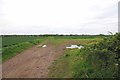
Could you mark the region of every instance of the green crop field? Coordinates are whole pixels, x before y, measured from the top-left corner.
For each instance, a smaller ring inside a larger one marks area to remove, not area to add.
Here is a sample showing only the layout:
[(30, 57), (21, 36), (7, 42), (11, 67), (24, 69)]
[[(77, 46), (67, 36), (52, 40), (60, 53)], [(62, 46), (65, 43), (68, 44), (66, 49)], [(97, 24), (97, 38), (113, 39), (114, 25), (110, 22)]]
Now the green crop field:
[(36, 36), (3, 36), (2, 39), (2, 46), (4, 47), (12, 45), (23, 42), (30, 41), (41, 38), (42, 37)]
[(45, 38), (37, 36), (28, 36), (30, 35), (22, 36), (24, 35), (18, 36), (12, 35), (10, 36), (3, 36), (2, 39), (2, 58), (3, 62), (11, 58), (21, 52), (28, 48), (32, 47), (32, 46), (42, 42), (46, 39)]

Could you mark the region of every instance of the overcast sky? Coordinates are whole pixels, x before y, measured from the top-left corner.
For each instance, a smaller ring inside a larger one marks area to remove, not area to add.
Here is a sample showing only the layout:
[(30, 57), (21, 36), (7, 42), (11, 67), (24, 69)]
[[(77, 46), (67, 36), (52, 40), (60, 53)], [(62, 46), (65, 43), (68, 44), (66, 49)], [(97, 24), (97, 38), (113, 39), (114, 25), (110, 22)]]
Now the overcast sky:
[(118, 30), (118, 1), (120, 0), (0, 0), (0, 27), (1, 29), (0, 34), (46, 34), (50, 33), (57, 34), (98, 34), (102, 33), (103, 34), (107, 34), (109, 30), (110, 31), (114, 33), (116, 33)]

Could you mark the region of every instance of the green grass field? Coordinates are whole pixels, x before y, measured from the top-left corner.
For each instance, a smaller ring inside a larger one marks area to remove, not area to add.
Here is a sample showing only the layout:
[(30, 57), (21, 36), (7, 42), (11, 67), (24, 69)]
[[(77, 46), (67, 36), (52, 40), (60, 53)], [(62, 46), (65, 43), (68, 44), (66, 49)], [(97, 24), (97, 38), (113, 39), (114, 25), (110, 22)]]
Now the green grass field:
[[(49, 73), (49, 77), (59, 78), (63, 77), (61, 78), (114, 78), (119, 77), (118, 68), (118, 64), (120, 60), (119, 56), (120, 50), (120, 34), (117, 34), (112, 36), (106, 37), (105, 37), (102, 39), (95, 37), (97, 38), (92, 39), (81, 39), (80, 43), (78, 44), (82, 44), (86, 47), (85, 48), (80, 50), (78, 49), (69, 49), (64, 52), (64, 56), (63, 54), (60, 58), (53, 62), (53, 63), (49, 68), (50, 72)], [(93, 40), (93, 42), (91, 41), (89, 40)], [(80, 40), (79, 38), (78, 40)], [(87, 42), (85, 41), (87, 40)]]
[(63, 55), (61, 56), (50, 65), (49, 70), (49, 77), (60, 78), (114, 78), (119, 77), (118, 70), (118, 63), (120, 60), (119, 56), (120, 50), (120, 33), (110, 36), (98, 35), (91, 36), (89, 35), (75, 36), (63, 36), (56, 35), (58, 36), (53, 35), (49, 35), (40, 37), (30, 36), (16, 36), (18, 37), (12, 36), (8, 37), (3, 37), (3, 56), (2, 58), (3, 62), (13, 57), (19, 53), (32, 46), (42, 42), (46, 40), (47, 39), (46, 45), (48, 43), (58, 47), (61, 45), (67, 44), (67, 42), (73, 44), (70, 42), (74, 42), (75, 44), (84, 46), (84, 48), (82, 49), (65, 49), (65, 51)]
[[(63, 77), (61, 78), (73, 78), (73, 68), (75, 61), (82, 59), (78, 56), (80, 52), (80, 50), (78, 49), (66, 49), (64, 53), (65, 54), (60, 57), (60, 58), (53, 62), (53, 63), (49, 68), (50, 72), (49, 73), (49, 77), (59, 78)], [(102, 41), (105, 36), (103, 37), (98, 37), (100, 36), (96, 37), (84, 36), (84, 39), (82, 35), (82, 39), (80, 35), (79, 37), (77, 36), (71, 36), (73, 37), (69, 36), (70, 37), (66, 36), (68, 37), (61, 37), (63, 38), (59, 37), (50, 37), (49, 42), (47, 43), (51, 43), (55, 45), (56, 46), (58, 46), (62, 44), (65, 44), (65, 42), (72, 42), (78, 45), (83, 45), (85, 47), (89, 45), (96, 44), (100, 41)]]
[(57, 46), (58, 44), (58, 46), (63, 43), (65, 42), (63, 41), (69, 41), (67, 40), (71, 41), (75, 41), (78, 42), (79, 46), (81, 43), (85, 45), (85, 44), (93, 42), (93, 43), (99, 40), (103, 37), (108, 37), (106, 36), (90, 36), (86, 35), (78, 36), (79, 35), (75, 36), (76, 35), (72, 36), (62, 36), (56, 35), (58, 36), (54, 35), (50, 35), (38, 36), (34, 36), (36, 35), (32, 36), (28, 35), (29, 36), (25, 35), (27, 36), (23, 35), (13, 35), (9, 36), (10, 35), (6, 36), (2, 36), (2, 50), (3, 56), (2, 58), (3, 62), (11, 58), (19, 53), (32, 46), (44, 41), (45, 39), (49, 39), (49, 43), (48, 41), (49, 44), (51, 40), (53, 44)]

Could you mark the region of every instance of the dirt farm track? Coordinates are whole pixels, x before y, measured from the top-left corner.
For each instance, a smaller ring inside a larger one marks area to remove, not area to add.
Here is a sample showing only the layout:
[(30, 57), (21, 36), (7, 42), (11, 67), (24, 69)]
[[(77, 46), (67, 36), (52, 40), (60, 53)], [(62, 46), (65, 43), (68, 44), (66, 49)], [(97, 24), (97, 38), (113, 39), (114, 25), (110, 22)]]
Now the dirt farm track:
[(1, 72), (3, 72), (2, 77), (5, 78), (41, 78), (48, 77), (48, 70), (49, 72), (48, 68), (51, 63), (59, 56), (63, 53), (64, 49), (64, 46), (60, 45), (62, 46), (59, 46), (59, 48), (57, 48), (54, 46), (50, 44), (47, 44), (47, 47), (43, 48), (44, 47), (39, 47), (39, 45), (42, 45), (45, 41), (43, 43), (39, 44), (28, 49), (21, 53), (9, 60), (3, 63), (2, 67), (3, 71)]

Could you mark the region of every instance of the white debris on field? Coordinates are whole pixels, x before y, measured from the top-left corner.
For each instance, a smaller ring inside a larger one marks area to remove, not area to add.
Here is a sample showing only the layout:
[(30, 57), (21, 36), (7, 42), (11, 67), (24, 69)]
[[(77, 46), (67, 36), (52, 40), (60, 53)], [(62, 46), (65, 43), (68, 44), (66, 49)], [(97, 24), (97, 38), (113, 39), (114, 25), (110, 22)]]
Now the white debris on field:
[(48, 46), (46, 45), (41, 46), (44, 48)]
[(84, 47), (80, 45), (81, 46), (76, 45), (72, 45), (68, 47), (65, 48), (70, 49), (78, 48), (79, 49), (84, 48)]
[(115, 65), (117, 66), (120, 65), (116, 63)]

